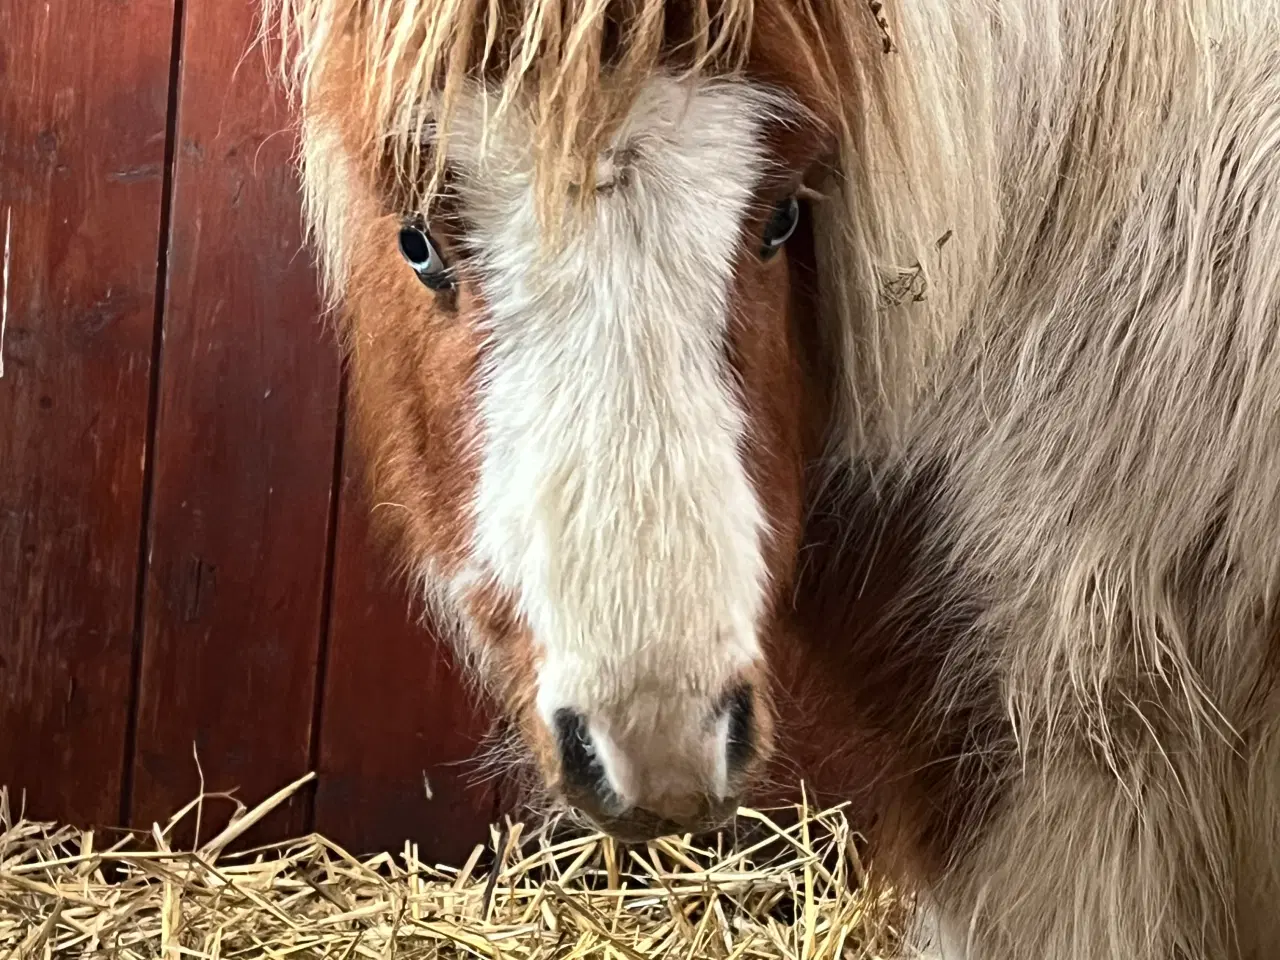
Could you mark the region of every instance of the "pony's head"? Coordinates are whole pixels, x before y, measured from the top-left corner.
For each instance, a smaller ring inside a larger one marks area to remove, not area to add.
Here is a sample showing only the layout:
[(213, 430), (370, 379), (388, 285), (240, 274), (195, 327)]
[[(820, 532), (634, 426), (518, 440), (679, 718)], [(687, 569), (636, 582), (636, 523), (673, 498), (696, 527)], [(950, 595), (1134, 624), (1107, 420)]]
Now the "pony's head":
[(884, 38), (870, 8), (823, 18), (800, 3), (705, 3), (467, 0), (291, 0), (281, 13), (300, 93), (306, 203), (333, 301), (342, 306), (353, 410), (381, 518), (391, 522), (405, 561), (468, 663), (515, 723), (550, 788), (620, 837), (710, 826), (732, 810), (771, 752), (774, 726), (767, 653), (785, 632), (803, 525), (806, 465), (823, 443), (828, 378), (819, 365), (813, 212), (849, 129), (850, 70), (823, 36), (880, 56)]

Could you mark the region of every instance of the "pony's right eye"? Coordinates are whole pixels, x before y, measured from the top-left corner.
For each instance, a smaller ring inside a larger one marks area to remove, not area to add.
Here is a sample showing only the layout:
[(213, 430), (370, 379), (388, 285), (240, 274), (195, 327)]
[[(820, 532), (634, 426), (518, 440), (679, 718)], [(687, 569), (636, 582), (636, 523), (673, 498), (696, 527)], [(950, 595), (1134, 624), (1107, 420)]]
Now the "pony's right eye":
[(426, 230), (421, 226), (410, 224), (401, 228), (399, 235), (399, 248), (402, 255), (423, 284), (432, 290), (441, 291), (452, 288), (454, 281), (450, 270)]
[(768, 222), (765, 227), (760, 252), (762, 259), (769, 259), (774, 256), (794, 233), (798, 225), (800, 217), (800, 206), (796, 196), (790, 196), (776, 205)]

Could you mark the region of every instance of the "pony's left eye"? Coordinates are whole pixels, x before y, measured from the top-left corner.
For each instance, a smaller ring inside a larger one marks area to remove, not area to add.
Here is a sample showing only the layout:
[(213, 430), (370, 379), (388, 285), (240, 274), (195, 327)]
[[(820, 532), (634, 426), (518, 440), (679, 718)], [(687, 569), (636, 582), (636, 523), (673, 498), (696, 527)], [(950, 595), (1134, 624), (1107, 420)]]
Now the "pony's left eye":
[(453, 288), (453, 275), (424, 227), (414, 224), (409, 224), (401, 228), (399, 235), (399, 249), (405, 259), (423, 284), (432, 290), (441, 291)]
[(800, 206), (796, 197), (791, 196), (781, 202), (775, 207), (763, 233), (760, 255), (764, 259), (768, 259), (777, 253), (778, 251), (794, 233), (799, 223)]

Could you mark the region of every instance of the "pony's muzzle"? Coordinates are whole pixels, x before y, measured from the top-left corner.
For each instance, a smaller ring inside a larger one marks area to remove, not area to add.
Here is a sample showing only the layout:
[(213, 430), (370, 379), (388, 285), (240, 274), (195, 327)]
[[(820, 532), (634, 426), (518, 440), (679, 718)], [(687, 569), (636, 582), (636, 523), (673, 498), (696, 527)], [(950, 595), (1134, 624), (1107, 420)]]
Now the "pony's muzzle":
[(643, 736), (610, 735), (608, 723), (593, 723), (581, 712), (566, 708), (556, 711), (554, 723), (560, 766), (559, 784), (563, 798), (588, 816), (598, 827), (622, 840), (636, 842), (670, 834), (711, 830), (723, 824), (736, 811), (745, 772), (756, 754), (754, 738), (754, 698), (749, 685), (732, 690), (716, 704), (709, 720), (697, 724), (695, 729), (656, 729)]

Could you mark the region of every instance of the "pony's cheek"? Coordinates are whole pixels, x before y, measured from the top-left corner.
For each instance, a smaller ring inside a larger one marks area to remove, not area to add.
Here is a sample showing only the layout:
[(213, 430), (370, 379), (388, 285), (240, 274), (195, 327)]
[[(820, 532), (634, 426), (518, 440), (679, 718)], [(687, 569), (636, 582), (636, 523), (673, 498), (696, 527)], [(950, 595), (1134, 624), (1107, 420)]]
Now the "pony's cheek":
[(479, 671), (487, 691), (508, 716), (518, 721), (532, 708), (538, 657), (529, 629), (517, 613), (514, 601), (492, 585), (473, 587), (466, 599), (466, 633), (469, 658)]
[(752, 750), (749, 758), (737, 775), (740, 783), (742, 794), (749, 795), (755, 792), (755, 787), (766, 774), (775, 758), (776, 712), (772, 682), (762, 665), (772, 659), (766, 649), (763, 664), (749, 672), (748, 678), (754, 694), (754, 707), (752, 715)]
[(811, 412), (818, 398), (809, 383), (811, 304), (800, 296), (790, 281), (790, 249), (786, 247), (772, 260), (763, 263), (753, 256), (742, 256), (737, 268), (731, 315), (741, 320), (729, 326), (726, 342), (727, 361), (734, 372), (735, 392), (749, 426), (739, 456), (768, 523), (760, 544), (769, 577), (769, 603), (776, 609), (789, 602), (803, 532), (806, 462), (819, 454), (822, 430), (813, 422), (821, 418)]
[(560, 755), (554, 734), (543, 721), (534, 706), (530, 704), (520, 710), (516, 715), (516, 725), (522, 742), (531, 755), (544, 783), (554, 795), (562, 788), (562, 773), (560, 763)]

